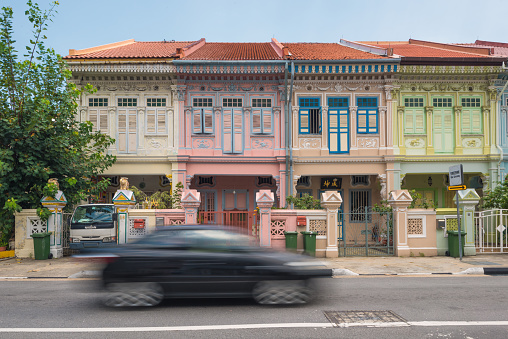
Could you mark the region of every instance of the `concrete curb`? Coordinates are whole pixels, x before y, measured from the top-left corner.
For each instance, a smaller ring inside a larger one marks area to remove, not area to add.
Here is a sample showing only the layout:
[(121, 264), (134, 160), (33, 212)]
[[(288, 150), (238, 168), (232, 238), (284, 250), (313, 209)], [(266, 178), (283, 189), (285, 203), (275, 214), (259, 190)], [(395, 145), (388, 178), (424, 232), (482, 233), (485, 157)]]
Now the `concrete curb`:
[(69, 279), (88, 278), (97, 278), (101, 276), (101, 272), (99, 271), (81, 271), (79, 272), (74, 274), (68, 277)]

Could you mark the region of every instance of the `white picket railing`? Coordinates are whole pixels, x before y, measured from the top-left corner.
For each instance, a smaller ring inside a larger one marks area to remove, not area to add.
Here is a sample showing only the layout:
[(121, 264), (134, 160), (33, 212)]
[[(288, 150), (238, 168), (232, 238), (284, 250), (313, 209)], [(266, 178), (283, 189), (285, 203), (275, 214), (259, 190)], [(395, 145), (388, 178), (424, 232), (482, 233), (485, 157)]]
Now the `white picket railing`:
[(508, 252), (508, 209), (495, 209), (493, 210), (481, 211), (475, 213), (475, 239), (477, 251), (481, 253), (499, 253)]

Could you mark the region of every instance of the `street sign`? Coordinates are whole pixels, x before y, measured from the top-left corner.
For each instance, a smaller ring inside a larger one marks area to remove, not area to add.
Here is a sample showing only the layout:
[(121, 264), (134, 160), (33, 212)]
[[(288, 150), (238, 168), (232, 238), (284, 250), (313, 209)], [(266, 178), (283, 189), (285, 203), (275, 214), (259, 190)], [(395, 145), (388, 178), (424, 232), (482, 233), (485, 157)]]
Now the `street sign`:
[(466, 189), (466, 185), (456, 185), (454, 186), (448, 186), (448, 189), (449, 191), (464, 190)]
[(464, 184), (463, 173), (463, 167), (461, 163), (460, 165), (456, 165), (449, 167), (449, 185), (452, 186), (462, 185)]

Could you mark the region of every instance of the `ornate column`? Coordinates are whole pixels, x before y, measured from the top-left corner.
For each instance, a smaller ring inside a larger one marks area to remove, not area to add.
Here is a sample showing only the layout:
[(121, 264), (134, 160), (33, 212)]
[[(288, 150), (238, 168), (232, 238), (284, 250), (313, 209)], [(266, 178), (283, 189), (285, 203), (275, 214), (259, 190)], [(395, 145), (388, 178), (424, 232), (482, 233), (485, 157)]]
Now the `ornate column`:
[(117, 239), (119, 244), (123, 244), (128, 242), (129, 225), (128, 212), (129, 209), (133, 208), (136, 203), (136, 200), (133, 192), (129, 188), (129, 183), (127, 177), (122, 177), (120, 180), (120, 189), (116, 191), (116, 192), (113, 198), (113, 202), (115, 206), (116, 213), (118, 214), (117, 223)]
[(389, 205), (393, 208), (393, 240), (395, 255), (398, 256), (410, 256), (410, 250), (408, 245), (407, 226), (407, 210), (412, 201), (412, 197), (407, 190), (397, 190), (390, 193), (388, 200)]
[(357, 129), (356, 116), (358, 107), (356, 106), (351, 106), (349, 107), (350, 115), (350, 132), (351, 130), (350, 139), (351, 145), (350, 150), (357, 150), (357, 132), (356, 134)]
[(322, 106), (322, 114), (321, 119), (322, 119), (321, 140), (321, 151), (325, 151), (327, 152), (329, 151), (328, 144), (328, 106)]
[(386, 195), (387, 179), (387, 175), (385, 174), (378, 174), (378, 179), (381, 187), (380, 192), (381, 200), (385, 200), (387, 198)]
[[(244, 118), (243, 135), (244, 141), (243, 141), (245, 146), (250, 148), (251, 143), (250, 140), (251, 133), (250, 132), (251, 125), (251, 121), (250, 119), (252, 111), (252, 107), (248, 106), (244, 106), (243, 109)], [(273, 125), (274, 121), (272, 121)]]
[[(108, 114), (109, 134), (110, 136), (116, 139), (117, 127), (118, 120), (117, 113), (117, 106), (113, 106), (115, 107), (109, 107), (108, 110)], [(109, 151), (110, 149), (115, 155), (117, 151), (117, 146), (118, 140), (116, 140), (114, 144), (109, 147)]]
[[(397, 96), (394, 87), (390, 85), (385, 85), (384, 88), (386, 99), (387, 112), (386, 119), (386, 136), (387, 134), (386, 142), (386, 148), (392, 148), (394, 143), (393, 121), (394, 117), (393, 115), (394, 107), (394, 100), (396, 101)], [(392, 97), (392, 90), (395, 93)]]
[(184, 113), (182, 121), (179, 122), (180, 128), (181, 137), (180, 137), (182, 141), (182, 146), (186, 148), (192, 148), (192, 137), (191, 139), (192, 131), (192, 106), (185, 106), (184, 109)]
[(277, 107), (273, 107), (274, 118), (272, 123), (273, 123), (272, 129), (275, 136), (275, 142), (274, 149), (283, 148), (287, 146), (285, 145), (284, 144), (284, 124), (282, 123), (283, 119), (281, 117), (281, 107), (279, 106), (275, 106)]
[(256, 193), (256, 203), (259, 208), (260, 217), (259, 234), (260, 247), (271, 247), (271, 209), (274, 203), (274, 197), (273, 193), (269, 190), (261, 190)]
[(174, 109), (169, 107), (166, 111), (167, 126), (168, 134), (168, 149), (172, 151), (171, 154), (177, 154), (178, 150), (178, 143), (177, 145), (178, 138), (178, 134), (176, 128), (175, 130), (174, 121), (175, 123), (174, 116)]
[(200, 196), (200, 192), (194, 189), (188, 189), (183, 192), (182, 196), (181, 205), (185, 212), (185, 224), (197, 224), (198, 216), (198, 209), (201, 203)]
[(146, 107), (139, 107), (139, 105), (137, 109), (138, 115), (138, 122), (137, 126), (138, 144), (139, 146), (138, 151), (138, 155), (145, 156), (146, 155), (145, 140), (145, 117)]
[(490, 123), (490, 107), (488, 106), (483, 106), (482, 109), (483, 117), (484, 141), (483, 150), (483, 154), (489, 154), (490, 152), (491, 139), (491, 135), (495, 135), (495, 132), (491, 134)]
[(49, 179), (48, 182), (57, 186), (57, 192), (54, 197), (46, 196), (40, 200), (41, 204), (49, 210), (52, 213), (47, 221), (47, 232), (51, 232), (50, 241), (50, 254), (54, 258), (59, 258), (63, 257), (62, 231), (63, 223), (63, 208), (66, 206), (67, 202), (66, 198), (63, 192), (59, 190), (59, 184), (57, 179)]
[(433, 139), (432, 119), (433, 117), (433, 106), (427, 106), (425, 107), (426, 117), (426, 121), (427, 129), (426, 127), (427, 136), (426, 155), (430, 155), (434, 154)]
[(299, 127), (298, 122), (299, 106), (293, 106), (292, 109), (292, 117), (289, 118), (292, 119), (292, 125), (291, 123), (292, 128), (290, 140), (292, 140), (292, 145), (290, 146), (294, 149), (299, 147)]
[(399, 149), (399, 154), (406, 154), (405, 146), (404, 129), (404, 117), (405, 107), (403, 106), (398, 106), (397, 109), (397, 129), (396, 133), (397, 141), (397, 145)]
[(476, 255), (475, 238), (474, 215), (476, 205), (480, 202), (480, 197), (474, 189), (468, 189), (464, 190), (458, 191), (457, 192), (459, 199), (459, 206), (462, 210), (461, 221), (461, 229), (467, 233), (464, 239), (461, 240), (464, 242), (464, 251), (463, 255)]
[(386, 134), (387, 129), (386, 118), (387, 107), (383, 106), (378, 106), (380, 118), (379, 116), (379, 127), (380, 149), (386, 149), (387, 141), (386, 143), (387, 132)]
[(340, 195), (337, 191), (327, 191), (322, 193), (321, 204), (326, 210), (327, 215), (326, 232), (327, 239), (326, 240), (326, 244), (325, 257), (338, 257), (337, 229), (338, 221), (338, 210), (343, 201)]
[(461, 131), (461, 120), (462, 106), (453, 106), (455, 121), (455, 154), (463, 154), (462, 138)]
[(222, 150), (222, 134), (221, 127), (222, 125), (221, 120), (222, 106), (214, 106), (213, 109), (215, 116), (215, 121), (214, 119), (215, 125), (215, 149), (218, 150)]

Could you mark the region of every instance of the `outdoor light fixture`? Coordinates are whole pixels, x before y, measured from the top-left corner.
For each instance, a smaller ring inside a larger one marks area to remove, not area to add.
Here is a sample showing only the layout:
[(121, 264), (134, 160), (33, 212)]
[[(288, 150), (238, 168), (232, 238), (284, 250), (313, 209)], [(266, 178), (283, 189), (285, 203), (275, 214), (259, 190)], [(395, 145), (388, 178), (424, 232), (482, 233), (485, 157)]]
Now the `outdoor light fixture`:
[(428, 178), (428, 185), (431, 186), (432, 186), (432, 179), (430, 175)]

